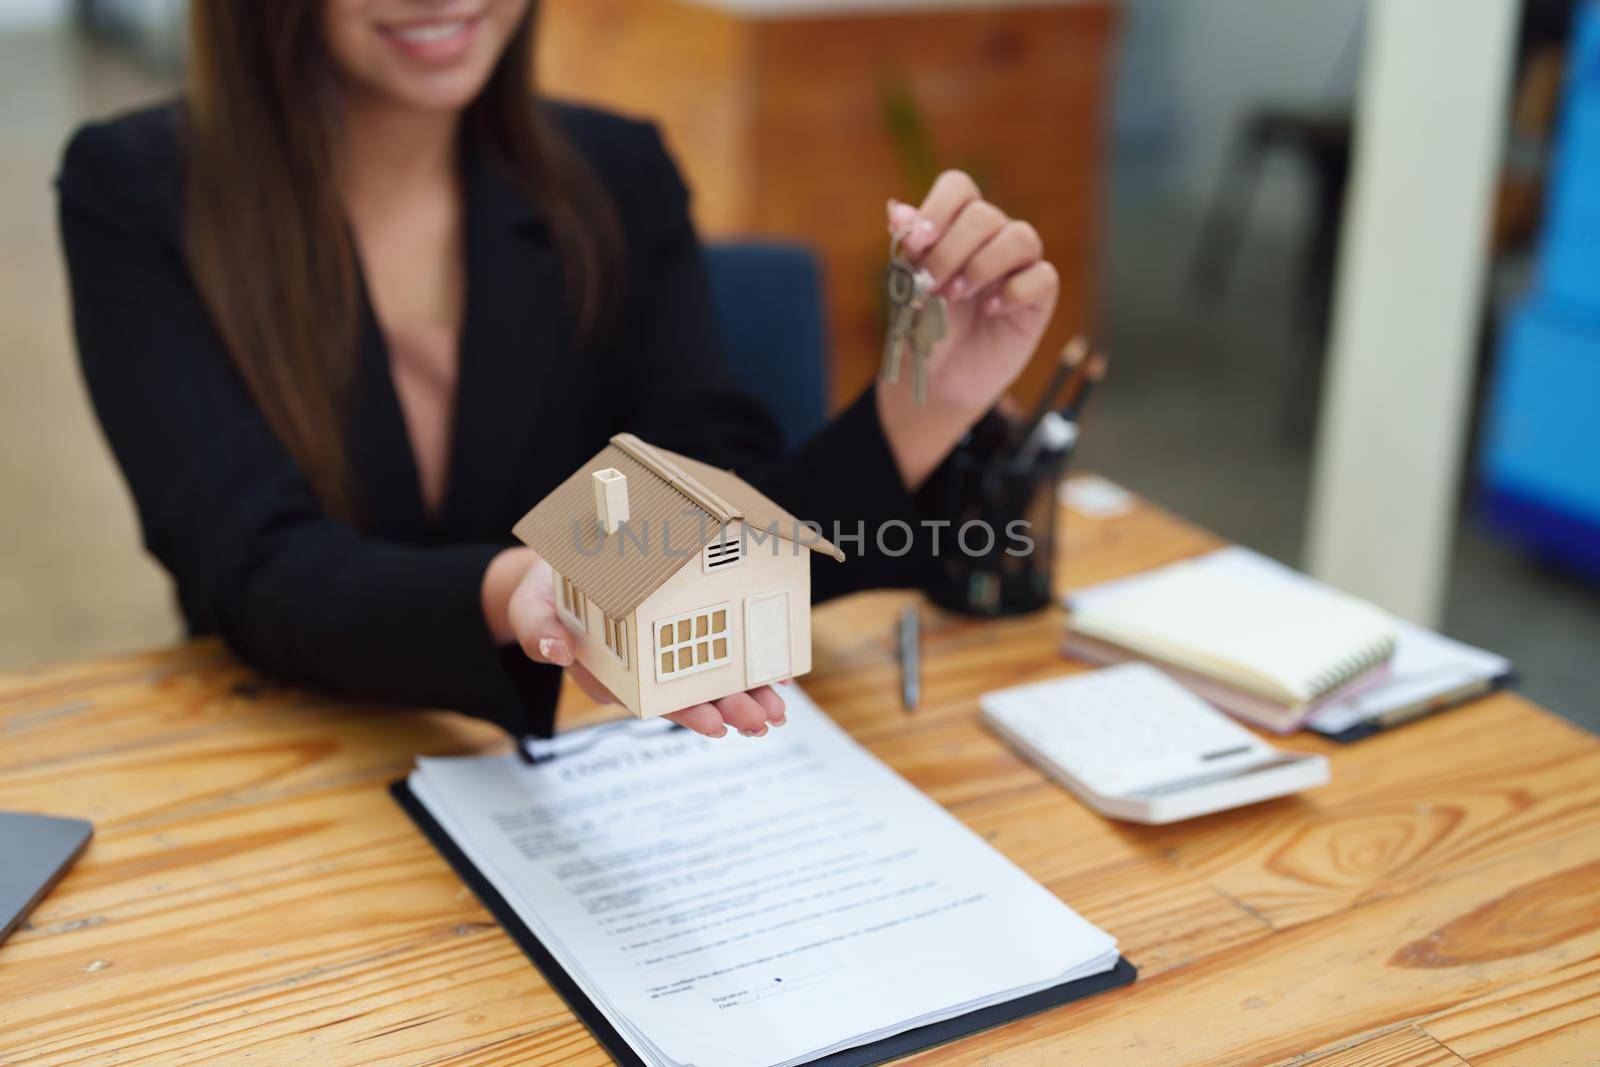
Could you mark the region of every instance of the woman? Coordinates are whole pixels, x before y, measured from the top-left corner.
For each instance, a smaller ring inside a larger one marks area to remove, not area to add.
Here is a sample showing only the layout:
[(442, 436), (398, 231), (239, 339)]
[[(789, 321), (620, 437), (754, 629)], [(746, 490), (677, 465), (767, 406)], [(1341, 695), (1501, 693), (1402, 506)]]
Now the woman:
[[(794, 514), (824, 524), (917, 519), (912, 493), (1027, 362), (1054, 307), (1058, 281), (1031, 226), (1008, 219), (960, 172), (942, 175), (918, 207), (889, 201), (886, 223), (950, 299), (950, 329), (932, 358), (928, 404), (913, 405), (907, 385), (873, 387), (793, 456), (781, 456), (772, 422), (730, 385), (717, 351), (701, 255), (680, 177), (651, 126), (593, 110), (529, 100), (534, 9), (529, 0), (193, 0), (192, 87), (181, 101), (81, 129), (67, 148), (59, 177), (60, 217), (82, 366), (101, 421), (136, 500), (147, 545), (172, 574), (191, 631), (220, 633), (239, 654), (271, 673), (357, 695), (472, 711), (518, 734), (549, 734), (561, 667), (599, 698), (553, 609), (549, 567), (508, 537), (514, 520), (619, 431), (739, 472)], [(847, 563), (816, 569), (814, 596), (920, 581), (927, 550), (893, 558), (876, 552), (871, 535)], [(760, 734), (783, 721), (782, 699), (765, 687), (671, 716), (705, 735)]]

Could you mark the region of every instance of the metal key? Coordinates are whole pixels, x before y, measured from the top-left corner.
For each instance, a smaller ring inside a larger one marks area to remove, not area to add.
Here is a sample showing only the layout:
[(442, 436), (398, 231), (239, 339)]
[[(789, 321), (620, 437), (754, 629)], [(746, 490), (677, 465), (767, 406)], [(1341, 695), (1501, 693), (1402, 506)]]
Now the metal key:
[(915, 272), (908, 264), (893, 256), (886, 274), (886, 290), (889, 321), (880, 375), (882, 380), (892, 383), (898, 380), (902, 355), (916, 312), (914, 302), (917, 292)]
[(933, 346), (944, 337), (947, 329), (946, 303), (944, 297), (931, 294), (932, 280), (930, 276), (924, 297), (914, 316), (910, 331), (909, 341), (914, 363), (913, 368), (913, 402), (919, 406), (926, 403), (928, 363)]
[(911, 230), (905, 227), (892, 238), (885, 282), (889, 320), (880, 377), (884, 382), (898, 382), (905, 349), (910, 346), (915, 361), (913, 393), (914, 402), (920, 405), (926, 400), (926, 363), (932, 347), (947, 332), (945, 299), (934, 294), (935, 279), (925, 270), (916, 268), (900, 256), (900, 243)]

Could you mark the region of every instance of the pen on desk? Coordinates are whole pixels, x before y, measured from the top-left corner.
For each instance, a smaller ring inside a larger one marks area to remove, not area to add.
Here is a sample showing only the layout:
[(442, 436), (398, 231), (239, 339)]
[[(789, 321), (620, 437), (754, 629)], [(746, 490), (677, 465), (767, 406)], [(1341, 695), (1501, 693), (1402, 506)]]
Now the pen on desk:
[(914, 711), (920, 702), (920, 619), (917, 605), (910, 605), (902, 610), (897, 623), (897, 639), (901, 678), (902, 701), (903, 707), (907, 712)]

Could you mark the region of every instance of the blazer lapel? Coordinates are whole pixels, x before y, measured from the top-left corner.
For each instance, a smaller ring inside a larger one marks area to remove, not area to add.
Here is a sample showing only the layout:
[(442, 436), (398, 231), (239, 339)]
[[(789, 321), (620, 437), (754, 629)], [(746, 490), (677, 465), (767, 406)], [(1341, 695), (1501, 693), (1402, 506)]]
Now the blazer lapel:
[(351, 462), (356, 478), (360, 524), (363, 529), (404, 541), (419, 543), (429, 540), (430, 532), (422, 499), (415, 458), (389, 366), (388, 350), (358, 263), (359, 331), (358, 364), (350, 438)]
[(460, 367), (447, 492), (440, 525), (452, 535), (510, 539), (510, 523), (529, 502), (514, 499), (526, 458), (546, 443), (540, 436), (556, 433), (547, 414), (560, 410), (565, 365), (573, 359), (573, 328), (566, 305), (560, 265), (546, 227), (536, 210), (481, 152), (468, 150), (465, 161), (467, 288), (465, 320), (460, 342)]

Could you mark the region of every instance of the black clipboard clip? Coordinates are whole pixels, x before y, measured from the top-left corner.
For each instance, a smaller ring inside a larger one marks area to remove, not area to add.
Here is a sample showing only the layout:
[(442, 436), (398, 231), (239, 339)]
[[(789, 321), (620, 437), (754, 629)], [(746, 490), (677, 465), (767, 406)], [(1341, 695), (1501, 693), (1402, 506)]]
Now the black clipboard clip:
[(517, 740), (516, 753), (523, 763), (534, 766), (543, 765), (564, 757), (588, 752), (607, 740), (615, 737), (644, 738), (666, 735), (687, 728), (660, 718), (644, 719), (626, 718), (589, 727), (548, 738), (525, 736)]

